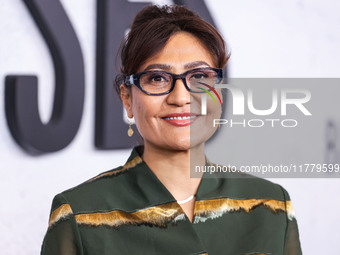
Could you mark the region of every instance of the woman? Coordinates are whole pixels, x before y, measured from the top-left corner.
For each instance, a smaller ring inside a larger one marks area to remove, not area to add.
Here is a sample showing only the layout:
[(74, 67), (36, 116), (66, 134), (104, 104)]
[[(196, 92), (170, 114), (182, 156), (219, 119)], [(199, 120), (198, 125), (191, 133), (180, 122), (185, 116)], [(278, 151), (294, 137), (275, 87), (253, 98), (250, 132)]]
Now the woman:
[[(224, 41), (215, 28), (203, 20), (196, 14), (184, 7), (174, 6), (148, 6), (138, 13), (121, 50), (121, 74), (116, 80), (116, 85), (129, 118), (134, 118), (139, 132), (143, 138), (144, 145), (135, 147), (125, 165), (103, 173), (80, 185), (56, 196), (53, 202), (48, 230), (42, 246), (42, 254), (217, 254), (301, 254), (297, 225), (291, 206), (288, 193), (280, 186), (259, 178), (242, 178), (242, 174), (234, 173), (232, 178), (219, 179), (203, 178), (190, 178), (190, 166), (208, 166), (212, 164), (205, 158), (204, 145), (217, 129), (212, 125), (213, 119), (220, 118), (222, 108), (208, 100), (206, 115), (201, 114), (201, 92), (213, 90), (213, 86), (222, 80), (222, 70), (228, 59)], [(218, 95), (222, 98), (221, 91), (216, 89)], [(130, 125), (128, 133), (133, 136)]]

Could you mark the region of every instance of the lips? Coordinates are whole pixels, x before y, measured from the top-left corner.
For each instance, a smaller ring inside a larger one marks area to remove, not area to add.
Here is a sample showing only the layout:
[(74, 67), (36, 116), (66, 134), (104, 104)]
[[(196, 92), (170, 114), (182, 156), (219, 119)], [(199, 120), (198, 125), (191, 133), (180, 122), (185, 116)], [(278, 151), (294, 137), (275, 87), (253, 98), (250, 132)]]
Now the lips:
[(187, 112), (182, 112), (184, 113), (173, 113), (166, 115), (162, 117), (161, 118), (166, 121), (170, 124), (177, 126), (186, 126), (192, 124), (199, 116), (199, 114)]

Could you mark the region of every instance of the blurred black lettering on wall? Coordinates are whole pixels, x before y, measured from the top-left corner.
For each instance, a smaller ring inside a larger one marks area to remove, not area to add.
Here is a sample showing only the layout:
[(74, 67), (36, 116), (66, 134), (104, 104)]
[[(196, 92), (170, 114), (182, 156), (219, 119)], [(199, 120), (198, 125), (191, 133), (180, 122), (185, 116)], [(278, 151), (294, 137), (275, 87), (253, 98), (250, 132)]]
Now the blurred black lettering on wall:
[(123, 38), (127, 30), (130, 26), (136, 13), (149, 3), (133, 3), (126, 0), (97, 0), (97, 52), (96, 75), (96, 100), (95, 133), (95, 146), (100, 149), (110, 149), (129, 148), (136, 143), (137, 130), (134, 124), (132, 127), (136, 135), (132, 137), (127, 136), (128, 125), (123, 122), (123, 106), (113, 86), (114, 79), (117, 74), (117, 70), (120, 63), (116, 59), (117, 53)]
[(9, 128), (16, 142), (29, 153), (34, 154), (39, 154), (49, 152), (54, 152), (65, 148), (74, 138), (78, 130), (82, 116), (85, 89), (84, 84), (84, 65), (83, 58), (79, 42), (74, 30), (59, 0), (24, 0), (25, 3), (38, 26), (49, 48), (53, 60), (55, 71), (55, 89), (52, 116), (47, 124), (43, 124), (39, 116), (37, 95), (38, 91), (38, 80), (36, 76), (11, 75), (6, 77), (5, 102), (6, 115)]

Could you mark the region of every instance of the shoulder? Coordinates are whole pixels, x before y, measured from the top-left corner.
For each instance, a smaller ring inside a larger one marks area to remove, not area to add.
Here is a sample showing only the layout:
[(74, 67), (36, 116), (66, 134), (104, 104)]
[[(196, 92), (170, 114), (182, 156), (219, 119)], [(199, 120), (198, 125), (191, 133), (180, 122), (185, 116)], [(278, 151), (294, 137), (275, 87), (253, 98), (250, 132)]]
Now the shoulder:
[[(138, 155), (131, 158), (123, 165), (102, 173), (86, 181), (55, 196), (52, 205), (52, 212), (61, 208), (68, 209), (65, 211), (71, 211), (76, 214), (84, 212), (101, 210), (104, 211), (116, 206), (119, 207), (125, 201), (123, 201), (129, 193), (127, 191), (133, 186), (135, 173), (138, 169), (141, 162), (142, 164), (142, 160)], [(121, 195), (125, 193), (125, 196)]]
[(262, 178), (248, 174), (242, 173), (238, 173), (231, 176), (228, 181), (229, 185), (233, 186), (241, 195), (247, 198), (262, 198), (273, 199), (281, 201), (286, 201), (290, 200), (288, 192), (280, 185), (272, 181)]
[[(248, 199), (253, 199), (262, 198), (273, 199), (281, 201), (289, 201), (290, 199), (288, 192), (280, 185), (273, 182), (269, 180), (245, 173), (238, 170), (232, 169), (222, 165), (218, 165), (207, 160), (207, 164), (215, 168), (213, 174), (206, 172), (203, 176), (211, 179), (215, 179), (215, 181), (209, 181), (218, 183), (214, 184), (219, 186), (219, 192), (223, 194), (237, 198)], [(221, 169), (228, 169), (223, 172), (217, 172), (218, 166), (220, 170)]]
[(290, 200), (288, 193), (282, 186), (272, 181), (262, 178), (247, 174), (242, 173), (238, 175), (243, 177), (238, 179), (239, 181), (235, 184), (240, 184), (246, 195), (258, 198), (266, 198), (284, 201)]

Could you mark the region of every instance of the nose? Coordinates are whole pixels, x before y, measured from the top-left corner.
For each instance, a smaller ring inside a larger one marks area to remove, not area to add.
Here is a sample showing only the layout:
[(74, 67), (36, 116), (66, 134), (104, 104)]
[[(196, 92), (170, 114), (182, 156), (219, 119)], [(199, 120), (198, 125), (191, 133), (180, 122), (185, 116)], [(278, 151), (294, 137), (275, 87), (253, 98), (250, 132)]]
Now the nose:
[(184, 83), (182, 79), (177, 79), (174, 87), (172, 91), (168, 94), (167, 99), (167, 103), (170, 104), (181, 106), (190, 103), (191, 98), (191, 94), (186, 88)]

